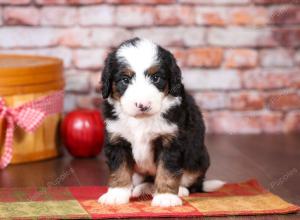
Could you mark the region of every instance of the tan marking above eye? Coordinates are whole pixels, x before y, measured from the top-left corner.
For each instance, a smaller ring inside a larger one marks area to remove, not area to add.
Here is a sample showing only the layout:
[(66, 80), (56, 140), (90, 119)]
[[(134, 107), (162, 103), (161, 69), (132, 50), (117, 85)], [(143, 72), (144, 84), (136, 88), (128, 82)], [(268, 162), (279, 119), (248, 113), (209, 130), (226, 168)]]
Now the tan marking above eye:
[(122, 74), (127, 76), (132, 77), (134, 75), (134, 71), (128, 68), (126, 68), (122, 70)]
[(155, 65), (157, 66), (153, 66), (147, 69), (147, 73), (150, 75), (152, 75), (156, 74), (159, 69), (159, 66)]

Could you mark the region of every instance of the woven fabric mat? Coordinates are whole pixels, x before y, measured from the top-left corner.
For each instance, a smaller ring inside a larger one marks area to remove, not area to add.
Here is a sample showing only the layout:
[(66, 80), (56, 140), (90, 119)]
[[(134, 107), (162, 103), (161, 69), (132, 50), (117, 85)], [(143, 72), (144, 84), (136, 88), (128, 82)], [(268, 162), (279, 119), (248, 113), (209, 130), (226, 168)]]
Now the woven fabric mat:
[(151, 198), (144, 197), (131, 200), (130, 204), (114, 206), (107, 206), (97, 203), (98, 197), (106, 191), (107, 187), (92, 186), (70, 187), (27, 188), (0, 188), (0, 219), (13, 218), (20, 219), (45, 218), (49, 219), (56, 218), (64, 219), (89, 218), (97, 219), (108, 218), (139, 218), (143, 217), (147, 218), (156, 217), (182, 217), (215, 216), (248, 215), (295, 213), (300, 210), (298, 206), (289, 203), (262, 188), (255, 179), (243, 183), (227, 184), (217, 192), (209, 193), (198, 193), (183, 198), (183, 206), (167, 208), (151, 207)]

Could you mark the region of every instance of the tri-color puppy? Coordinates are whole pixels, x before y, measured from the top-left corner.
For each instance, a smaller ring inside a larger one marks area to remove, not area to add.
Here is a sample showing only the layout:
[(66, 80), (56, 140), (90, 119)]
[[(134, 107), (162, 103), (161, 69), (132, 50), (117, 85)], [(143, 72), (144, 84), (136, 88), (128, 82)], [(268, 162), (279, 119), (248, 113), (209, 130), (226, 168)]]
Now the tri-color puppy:
[(104, 112), (106, 127), (106, 134), (105, 151), (108, 166), (110, 170), (109, 187), (108, 191), (98, 199), (101, 204), (123, 204), (129, 202), (130, 197), (135, 197), (145, 194), (153, 194), (152, 205), (165, 207), (183, 205), (180, 196), (187, 196), (190, 192), (213, 191), (224, 185), (222, 181), (204, 181), (205, 174), (210, 164), (208, 153), (204, 143), (205, 126), (201, 114), (192, 97), (186, 93), (181, 80), (181, 72), (172, 53), (146, 39), (135, 38), (124, 42), (115, 50), (108, 55), (102, 75), (102, 93), (104, 100)]

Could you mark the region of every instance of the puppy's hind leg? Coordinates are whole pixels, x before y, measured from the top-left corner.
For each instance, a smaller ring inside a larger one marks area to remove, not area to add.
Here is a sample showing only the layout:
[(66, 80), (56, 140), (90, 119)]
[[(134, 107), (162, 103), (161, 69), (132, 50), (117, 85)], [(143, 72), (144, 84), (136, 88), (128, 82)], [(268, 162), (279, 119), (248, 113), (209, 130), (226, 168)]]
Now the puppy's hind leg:
[(139, 197), (145, 195), (153, 195), (154, 193), (155, 187), (154, 189), (154, 184), (149, 182), (145, 182), (140, 184), (136, 186), (135, 186), (132, 192), (132, 197)]
[(196, 192), (213, 192), (218, 190), (224, 186), (226, 182), (219, 180), (204, 180), (203, 177), (199, 177), (194, 184), (189, 187), (189, 189), (191, 193)]

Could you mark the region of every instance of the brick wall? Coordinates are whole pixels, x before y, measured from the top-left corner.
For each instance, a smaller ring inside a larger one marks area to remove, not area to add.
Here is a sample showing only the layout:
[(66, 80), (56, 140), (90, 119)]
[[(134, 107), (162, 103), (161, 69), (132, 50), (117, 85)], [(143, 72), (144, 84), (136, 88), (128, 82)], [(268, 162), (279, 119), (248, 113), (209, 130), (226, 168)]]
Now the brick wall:
[(194, 95), (199, 105), (203, 110), (209, 132), (226, 133), (267, 133), (300, 131), (300, 0), (105, 0), (0, 0), (0, 52), (38, 54), (58, 56), (64, 60), (67, 84), (65, 110), (69, 111), (78, 107), (97, 107), (102, 104), (97, 91), (100, 70), (103, 66), (103, 60), (108, 50), (128, 38), (138, 36), (149, 38), (173, 51), (176, 56), (183, 71), (185, 85)]

